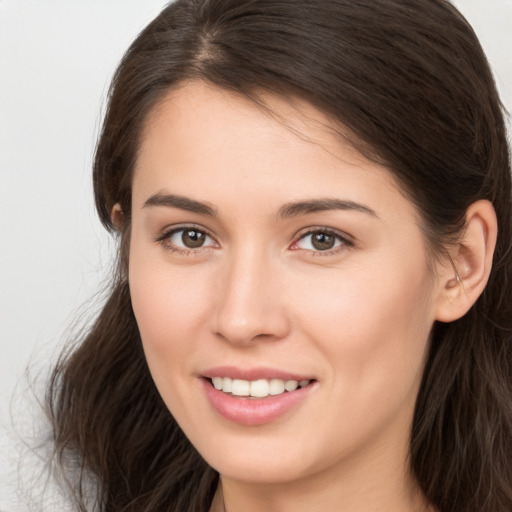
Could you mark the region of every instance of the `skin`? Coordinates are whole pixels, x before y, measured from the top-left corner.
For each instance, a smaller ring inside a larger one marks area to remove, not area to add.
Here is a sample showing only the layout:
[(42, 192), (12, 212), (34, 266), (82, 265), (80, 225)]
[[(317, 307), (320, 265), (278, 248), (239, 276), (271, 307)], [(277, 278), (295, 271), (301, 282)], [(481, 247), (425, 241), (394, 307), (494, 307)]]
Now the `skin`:
[[(389, 170), (367, 160), (333, 132), (334, 123), (301, 99), (263, 98), (278, 116), (269, 115), (246, 98), (194, 81), (169, 92), (147, 120), (134, 175), (129, 271), (132, 301), (150, 371), (163, 400), (198, 451), (220, 474), (227, 511), (406, 511), (427, 510), (427, 504), (410, 476), (407, 459), (410, 428), (433, 321), (463, 314), (451, 264), (440, 260), (429, 267), (426, 244), (415, 208), (396, 185)], [(306, 399), (275, 421), (256, 426), (241, 425), (222, 418), (207, 401), (200, 375), (209, 368), (225, 364), (242, 368), (269, 367), (312, 376), (318, 381)], [(314, 199), (340, 199), (363, 205), (373, 212), (337, 209), (278, 216), (285, 204)], [(171, 193), (204, 203), (217, 212), (215, 216), (166, 205), (147, 205), (148, 198)], [(181, 234), (167, 233), (189, 225), (208, 235), (202, 248), (183, 248)], [(307, 231), (335, 233), (335, 248), (327, 251), (316, 250)], [(211, 510), (224, 510), (219, 491)], [(480, 237), (483, 216), (477, 213), (475, 230)], [(473, 291), (469, 283), (464, 303), (471, 304)], [(465, 261), (462, 251), (454, 256)]]

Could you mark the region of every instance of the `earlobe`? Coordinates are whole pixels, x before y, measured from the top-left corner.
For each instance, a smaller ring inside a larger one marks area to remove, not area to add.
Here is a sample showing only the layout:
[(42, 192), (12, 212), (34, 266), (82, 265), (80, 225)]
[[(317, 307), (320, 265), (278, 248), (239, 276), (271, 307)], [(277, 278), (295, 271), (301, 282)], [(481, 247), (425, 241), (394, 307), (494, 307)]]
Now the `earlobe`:
[(489, 279), (497, 235), (497, 221), (495, 212), (491, 203), (485, 200), (481, 200), (471, 204), (466, 213), (466, 227), (458, 243), (449, 249), (451, 268), (441, 278), (436, 319), (443, 322), (449, 322), (459, 319), (471, 308), (483, 291)]
[(112, 207), (111, 214), (111, 219), (112, 223), (118, 231), (121, 231), (124, 217), (124, 214), (119, 203), (117, 203)]

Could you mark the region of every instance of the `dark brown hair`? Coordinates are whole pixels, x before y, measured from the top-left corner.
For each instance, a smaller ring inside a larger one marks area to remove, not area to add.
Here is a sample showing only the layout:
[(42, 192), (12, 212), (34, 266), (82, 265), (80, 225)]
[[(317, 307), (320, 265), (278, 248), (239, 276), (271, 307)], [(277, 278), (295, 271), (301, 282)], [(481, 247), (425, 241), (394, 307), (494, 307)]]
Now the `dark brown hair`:
[(119, 202), (125, 215), (121, 237), (121, 262), (113, 280), (111, 295), (93, 326), (74, 349), (63, 356), (53, 372), (48, 392), (49, 410), (54, 427), (56, 454), (67, 472), (74, 466), (77, 477), (71, 481), (79, 509), (85, 510), (85, 477), (93, 478), (96, 501), (101, 511), (208, 511), (218, 478), (190, 444), (157, 393), (145, 361), (126, 278), (126, 248), (129, 244), (132, 174), (145, 118), (166, 92), (186, 80), (202, 80), (261, 102), (261, 91), (303, 97), (348, 128), (353, 144), (367, 156), (385, 163), (421, 213), (424, 231), (434, 252), (455, 241), (463, 229), (467, 207), (481, 198), (491, 201), (498, 215), (499, 233), (490, 280), (481, 297), (463, 318), (448, 324), (436, 323), (411, 431), (410, 468), (428, 500), (442, 512), (509, 512), (512, 508), (512, 230), (510, 162), (501, 105), (486, 58), (471, 27), (447, 0), (178, 0), (172, 3), (141, 33), (125, 55), (112, 81), (107, 111), (95, 156), (94, 181), (97, 210), (106, 229), (114, 230), (110, 216), (113, 205)]

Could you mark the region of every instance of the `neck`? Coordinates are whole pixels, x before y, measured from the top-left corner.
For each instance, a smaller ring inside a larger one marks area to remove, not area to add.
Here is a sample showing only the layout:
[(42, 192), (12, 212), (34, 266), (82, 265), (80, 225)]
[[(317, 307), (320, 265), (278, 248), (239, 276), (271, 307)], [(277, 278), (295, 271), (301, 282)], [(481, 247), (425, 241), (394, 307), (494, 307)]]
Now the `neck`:
[(224, 491), (220, 485), (212, 504), (211, 512), (236, 512), (242, 510), (246, 512), (307, 512), (320, 509), (324, 512), (378, 512), (384, 510), (392, 510), (396, 512), (435, 512), (418, 489), (410, 490), (401, 498), (390, 493), (379, 493), (371, 492), (371, 496), (365, 495), (363, 500), (360, 496), (351, 495), (340, 499), (338, 494), (326, 492), (307, 493), (303, 490), (290, 494), (282, 490), (269, 489), (269, 486), (241, 486), (227, 482), (227, 487)]
[(308, 512), (319, 509), (323, 512), (380, 512), (384, 510), (392, 510), (396, 512), (435, 512), (429, 506), (427, 501), (417, 489), (409, 489), (401, 495), (394, 494), (391, 489), (386, 492), (376, 492), (369, 486), (356, 494), (341, 493), (339, 488), (332, 492), (328, 489), (316, 490), (300, 488), (296, 488), (292, 491), (281, 487), (277, 490), (275, 485), (255, 485), (235, 483), (228, 480), (224, 485), (223, 489), (219, 489), (211, 509), (212, 512), (237, 512), (241, 510), (245, 512)]

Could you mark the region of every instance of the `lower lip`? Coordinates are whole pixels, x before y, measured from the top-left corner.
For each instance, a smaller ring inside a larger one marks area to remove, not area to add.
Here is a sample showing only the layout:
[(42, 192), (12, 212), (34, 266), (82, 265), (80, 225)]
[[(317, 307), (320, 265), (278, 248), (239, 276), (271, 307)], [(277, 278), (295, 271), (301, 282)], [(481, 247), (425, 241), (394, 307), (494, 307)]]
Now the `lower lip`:
[(261, 425), (275, 420), (302, 402), (310, 393), (315, 386), (315, 382), (303, 387), (291, 392), (285, 392), (279, 395), (269, 396), (265, 398), (237, 397), (227, 394), (213, 387), (210, 380), (203, 378), (202, 380), (206, 395), (214, 409), (222, 416), (230, 421), (245, 425)]

